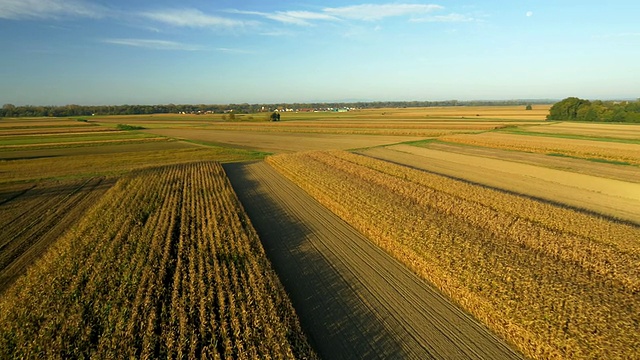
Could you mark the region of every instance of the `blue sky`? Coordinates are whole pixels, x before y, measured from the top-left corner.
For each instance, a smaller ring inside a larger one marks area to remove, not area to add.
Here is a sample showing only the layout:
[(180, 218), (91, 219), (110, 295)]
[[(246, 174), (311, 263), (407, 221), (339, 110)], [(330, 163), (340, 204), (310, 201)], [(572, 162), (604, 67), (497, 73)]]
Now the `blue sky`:
[(469, 100), (562, 98), (572, 96), (594, 99), (640, 98), (640, 3), (636, 0), (615, 1), (532, 0), (466, 1), (337, 1), (240, 1), (54, 0), (0, 0), (0, 102), (18, 105), (111, 104), (204, 104), (383, 100)]

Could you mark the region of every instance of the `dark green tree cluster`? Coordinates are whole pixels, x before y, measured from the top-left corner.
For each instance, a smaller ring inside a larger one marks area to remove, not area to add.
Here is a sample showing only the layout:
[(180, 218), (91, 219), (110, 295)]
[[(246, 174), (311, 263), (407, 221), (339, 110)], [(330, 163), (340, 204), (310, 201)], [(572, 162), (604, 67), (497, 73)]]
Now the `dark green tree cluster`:
[[(102, 115), (127, 115), (150, 114), (179, 113), (203, 113), (207, 112), (220, 113), (224, 113), (231, 109), (240, 113), (246, 113), (259, 110), (256, 105), (254, 106), (246, 104), (236, 105), (176, 105), (172, 104), (164, 105), (115, 105), (93, 106), (74, 105), (54, 106), (15, 106), (11, 104), (5, 104), (0, 110), (0, 117), (58, 117), (81, 116)], [(242, 108), (244, 111), (237, 111)]]
[(640, 99), (636, 101), (591, 101), (574, 97), (569, 97), (553, 105), (550, 110), (547, 120), (568, 120), (585, 121), (608, 122), (625, 122), (640, 123)]

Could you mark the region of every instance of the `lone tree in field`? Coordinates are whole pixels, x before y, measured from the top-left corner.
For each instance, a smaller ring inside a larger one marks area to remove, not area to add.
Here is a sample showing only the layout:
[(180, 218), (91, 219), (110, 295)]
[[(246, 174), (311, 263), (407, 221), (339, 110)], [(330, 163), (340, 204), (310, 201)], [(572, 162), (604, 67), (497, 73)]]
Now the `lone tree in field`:
[(525, 110), (532, 110), (532, 105), (531, 104), (527, 104)]
[(280, 116), (279, 112), (273, 112), (270, 117), (270, 120), (273, 121), (280, 121)]

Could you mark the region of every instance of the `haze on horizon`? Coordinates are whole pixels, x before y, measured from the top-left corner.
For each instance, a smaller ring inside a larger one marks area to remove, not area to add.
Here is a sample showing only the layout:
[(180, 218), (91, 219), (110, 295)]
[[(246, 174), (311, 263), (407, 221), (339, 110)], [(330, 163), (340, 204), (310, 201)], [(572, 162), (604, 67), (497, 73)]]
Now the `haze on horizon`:
[(640, 3), (630, 0), (606, 2), (565, 0), (479, 2), (475, 1), (367, 1), (333, 0), (319, 5), (290, 1), (272, 2), (227, 0), (212, 2), (200, 0), (175, 1), (73, 0), (0, 0), (0, 45), (4, 51), (0, 59), (0, 103), (20, 105), (194, 104), (257, 103), (338, 101), (556, 99), (572, 96), (593, 99), (640, 98)]

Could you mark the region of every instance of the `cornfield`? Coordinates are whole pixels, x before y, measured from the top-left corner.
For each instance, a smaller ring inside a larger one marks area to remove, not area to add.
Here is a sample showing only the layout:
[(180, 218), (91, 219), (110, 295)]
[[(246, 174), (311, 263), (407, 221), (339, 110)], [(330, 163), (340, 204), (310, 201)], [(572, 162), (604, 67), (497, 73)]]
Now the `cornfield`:
[(531, 358), (592, 358), (625, 359), (640, 358), (640, 227), (549, 204), (355, 154), (335, 151), (288, 154), (266, 158), (269, 163), (338, 215), (422, 277), (433, 284), (494, 331)]
[(301, 330), (298, 320), (283, 288), (270, 266), (260, 242), (232, 189), (221, 166), (213, 161), (141, 170), (118, 181), (84, 217), (52, 247), (48, 253), (8, 290), (0, 301), (0, 358), (316, 358)]

